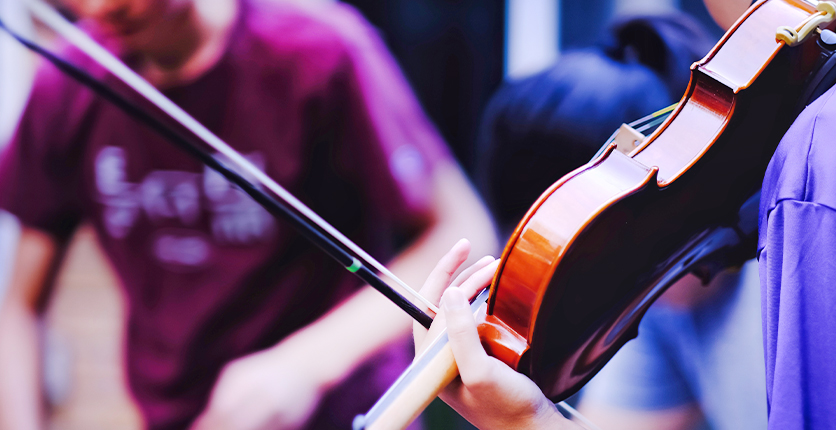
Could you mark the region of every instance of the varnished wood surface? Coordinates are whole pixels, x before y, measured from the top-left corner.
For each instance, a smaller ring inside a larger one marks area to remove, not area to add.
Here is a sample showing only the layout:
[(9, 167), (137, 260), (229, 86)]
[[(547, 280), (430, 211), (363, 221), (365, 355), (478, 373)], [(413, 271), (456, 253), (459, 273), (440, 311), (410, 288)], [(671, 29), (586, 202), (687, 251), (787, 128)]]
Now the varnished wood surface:
[(657, 282), (671, 282), (670, 270), (687, 271), (671, 257), (683, 254), (695, 238), (713, 229), (735, 226), (739, 207), (758, 190), (772, 153), (795, 115), (805, 77), (809, 75), (820, 50), (814, 38), (790, 50), (774, 39), (778, 26), (795, 26), (815, 11), (807, 4), (792, 0), (772, 0), (756, 4), (710, 54), (693, 69), (692, 80), (682, 102), (667, 121), (628, 157), (615, 150), (571, 174), (546, 191), (519, 225), (505, 251), (492, 290), (489, 312), (528, 340), (529, 346), (514, 368), (531, 377), (552, 400), (559, 401), (572, 394), (599, 370), (626, 341), (635, 336), (638, 323), (646, 308), (665, 288)]
[(403, 387), (403, 392), (395, 398), (391, 406), (376, 420), (366, 430), (380, 430), (403, 429), (407, 428), (444, 388), (448, 385), (459, 375), (457, 366), (450, 345), (445, 343), (439, 352), (433, 355), (416, 379), (409, 384)]

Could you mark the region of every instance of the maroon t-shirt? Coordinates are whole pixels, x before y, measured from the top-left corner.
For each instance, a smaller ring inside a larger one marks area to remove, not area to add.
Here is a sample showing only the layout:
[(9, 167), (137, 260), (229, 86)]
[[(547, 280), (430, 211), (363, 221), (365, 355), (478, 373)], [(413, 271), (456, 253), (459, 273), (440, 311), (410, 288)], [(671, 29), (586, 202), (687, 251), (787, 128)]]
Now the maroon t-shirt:
[[(313, 321), (360, 286), (360, 282), (241, 192), (155, 134), (48, 65), (40, 72), (30, 101), (13, 141), (0, 160), (0, 206), (16, 215), (27, 225), (65, 239), (81, 221), (91, 221), (128, 297), (127, 368), (129, 385), (150, 429), (184, 428), (203, 409), (221, 367), (232, 359), (274, 345), (289, 334)], [(431, 170), (450, 155), (421, 111), (395, 65), (372, 30), (353, 10), (339, 4), (312, 9), (287, 4), (245, 2), (228, 49), (218, 64), (196, 81), (164, 93), (373, 255), (385, 259), (426, 224), (431, 195)], [(310, 428), (348, 428), (353, 415), (364, 412), (409, 362), (408, 347), (397, 344), (328, 395)], [(118, 84), (75, 50), (67, 49), (64, 55), (119, 88)]]

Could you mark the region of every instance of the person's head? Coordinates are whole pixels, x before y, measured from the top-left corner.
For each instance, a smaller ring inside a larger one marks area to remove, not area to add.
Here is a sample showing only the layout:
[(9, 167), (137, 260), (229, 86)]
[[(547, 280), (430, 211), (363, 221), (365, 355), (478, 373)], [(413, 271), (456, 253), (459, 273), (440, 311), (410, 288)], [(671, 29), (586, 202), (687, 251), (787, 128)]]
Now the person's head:
[(708, 52), (713, 42), (696, 22), (683, 15), (641, 17), (620, 21), (611, 26), (611, 40), (597, 47), (564, 53), (554, 66), (543, 72), (527, 78), (507, 83), (496, 93), (486, 109), (480, 136), (478, 152), (478, 182), (503, 234), (508, 234), (540, 194), (563, 175), (587, 162), (620, 124), (637, 119), (677, 101), (685, 91), (690, 75), (688, 66)]
[(95, 22), (99, 30), (117, 39), (127, 47), (136, 48), (141, 48), (148, 44), (153, 43), (161, 39), (159, 33), (168, 31), (187, 20), (194, 6), (195, 0), (60, 0), (61, 4), (77, 17), (82, 20), (87, 20)]

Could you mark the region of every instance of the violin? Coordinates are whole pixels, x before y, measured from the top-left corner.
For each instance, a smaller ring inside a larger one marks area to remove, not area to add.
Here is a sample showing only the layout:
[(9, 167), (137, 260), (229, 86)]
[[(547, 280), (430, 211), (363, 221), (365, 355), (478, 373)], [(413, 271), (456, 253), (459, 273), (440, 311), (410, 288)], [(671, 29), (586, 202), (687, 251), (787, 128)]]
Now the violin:
[[(701, 62), (694, 63), (688, 89), (674, 111), (658, 129), (645, 139), (619, 138), (591, 162), (564, 176), (541, 195), (517, 226), (504, 251), (489, 291), (482, 292), (473, 303), (481, 340), (487, 352), (533, 380), (552, 401), (560, 401), (573, 394), (592, 378), (627, 341), (637, 336), (639, 320), (657, 297), (684, 275), (693, 271), (706, 282), (720, 269), (741, 263), (753, 255), (757, 224), (758, 196), (765, 170), (778, 143), (794, 119), (808, 80), (830, 53), (818, 36), (819, 26), (831, 26), (836, 10), (831, 2), (814, 4), (799, 0), (763, 0), (751, 6)], [(445, 333), (439, 336), (366, 415), (355, 420), (355, 429), (404, 429), (458, 373)]]

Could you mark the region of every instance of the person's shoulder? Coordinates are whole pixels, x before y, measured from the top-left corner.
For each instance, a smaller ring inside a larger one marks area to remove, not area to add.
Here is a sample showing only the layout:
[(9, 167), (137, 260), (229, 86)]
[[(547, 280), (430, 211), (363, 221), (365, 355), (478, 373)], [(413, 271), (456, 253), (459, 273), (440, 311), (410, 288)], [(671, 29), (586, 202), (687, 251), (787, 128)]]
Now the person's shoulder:
[(836, 132), (836, 85), (804, 109), (784, 136), (776, 150), (768, 167), (764, 180), (761, 207), (762, 214), (767, 213), (782, 201), (797, 201), (820, 204), (836, 209), (836, 169), (832, 169), (836, 162), (836, 146), (832, 138)]
[[(83, 85), (50, 63), (44, 60), (38, 69), (22, 121), (29, 121), (69, 132), (76, 127), (91, 108), (96, 99), (94, 94)], [(65, 44), (60, 44), (57, 48), (58, 56), (93, 78), (101, 80), (105, 79), (106, 73), (92, 60), (77, 49)]]
[[(42, 61), (38, 68), (34, 82), (33, 90), (42, 92), (46, 95), (59, 95), (68, 92), (76, 92), (81, 91), (84, 87), (64, 72), (60, 70), (49, 61)], [(58, 53), (54, 55), (88, 74), (100, 79), (102, 76), (95, 64), (93, 60), (86, 56), (81, 51), (65, 42), (59, 42), (54, 49)]]
[(259, 46), (284, 59), (298, 59), (302, 57), (308, 62), (316, 63), (321, 67), (333, 67), (350, 57), (355, 50), (369, 48), (371, 41), (376, 37), (374, 28), (352, 7), (338, 2), (324, 1), (280, 0), (251, 0), (244, 3), (246, 28), (255, 38)]

